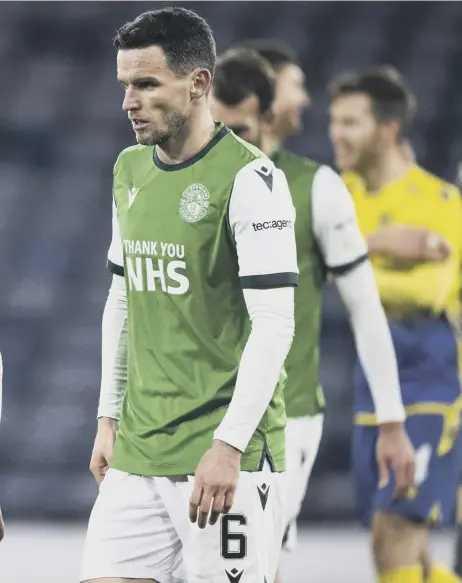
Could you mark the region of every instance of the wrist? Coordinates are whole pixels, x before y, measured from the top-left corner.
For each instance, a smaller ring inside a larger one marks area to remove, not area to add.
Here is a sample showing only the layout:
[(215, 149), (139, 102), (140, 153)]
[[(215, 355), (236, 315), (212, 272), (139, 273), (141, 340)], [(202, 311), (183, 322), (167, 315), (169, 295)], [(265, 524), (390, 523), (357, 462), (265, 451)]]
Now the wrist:
[(233, 446), (219, 439), (214, 439), (212, 443), (212, 448), (218, 450), (225, 455), (232, 456), (230, 457), (241, 458), (242, 452)]
[(386, 238), (383, 237), (381, 231), (377, 231), (369, 235), (368, 234), (366, 241), (367, 241), (368, 251), (370, 255), (374, 255), (385, 254), (389, 251), (386, 245)]
[(385, 422), (380, 424), (379, 427), (380, 433), (386, 435), (390, 435), (398, 433), (404, 431), (404, 422), (400, 421), (394, 421), (392, 422)]
[(116, 432), (118, 428), (118, 420), (108, 417), (99, 417), (98, 420), (98, 430), (110, 430)]

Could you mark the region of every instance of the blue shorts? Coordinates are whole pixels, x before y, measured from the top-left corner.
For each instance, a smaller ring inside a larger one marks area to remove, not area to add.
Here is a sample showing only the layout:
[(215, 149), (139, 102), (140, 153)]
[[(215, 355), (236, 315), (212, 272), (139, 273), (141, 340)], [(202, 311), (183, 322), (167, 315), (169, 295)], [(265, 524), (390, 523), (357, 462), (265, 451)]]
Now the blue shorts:
[(352, 451), (356, 501), (360, 520), (364, 525), (368, 526), (375, 511), (380, 510), (399, 515), (416, 522), (441, 525), (452, 522), (460, 473), (460, 432), (452, 431), (453, 440), (443, 453), (439, 449), (443, 435), (443, 429), (447, 429), (443, 415), (412, 415), (405, 421), (409, 437), (416, 451), (416, 477), (420, 482), (409, 496), (400, 500), (393, 500), (395, 481), (393, 473), (388, 485), (382, 489), (378, 489), (378, 471), (375, 452), (378, 434), (378, 428), (374, 426), (355, 426)]

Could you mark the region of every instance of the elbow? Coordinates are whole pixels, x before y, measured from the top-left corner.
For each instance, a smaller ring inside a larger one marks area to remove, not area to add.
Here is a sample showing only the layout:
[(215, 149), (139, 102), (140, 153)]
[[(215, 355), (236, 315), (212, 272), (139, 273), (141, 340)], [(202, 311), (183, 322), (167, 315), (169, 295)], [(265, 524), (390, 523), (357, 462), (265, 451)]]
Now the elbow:
[(295, 321), (293, 316), (278, 314), (273, 314), (271, 318), (254, 318), (252, 321), (252, 336), (260, 339), (265, 346), (270, 347), (276, 352), (280, 351), (286, 356), (292, 344), (295, 333)]

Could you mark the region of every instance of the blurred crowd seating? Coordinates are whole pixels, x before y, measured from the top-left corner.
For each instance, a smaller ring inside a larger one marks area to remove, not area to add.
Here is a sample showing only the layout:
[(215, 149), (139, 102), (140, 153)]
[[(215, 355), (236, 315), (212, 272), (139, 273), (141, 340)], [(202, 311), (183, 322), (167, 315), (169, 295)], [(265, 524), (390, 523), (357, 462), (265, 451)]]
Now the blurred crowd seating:
[[(0, 97), (0, 347), (4, 354), (5, 372), (4, 418), (0, 431), (0, 501), (9, 517), (82, 517), (87, 513), (97, 491), (87, 469), (94, 434), (100, 372), (100, 320), (109, 282), (105, 261), (110, 232), (112, 166), (119, 151), (133, 142), (132, 132), (121, 111), (122, 91), (116, 83), (115, 54), (110, 41), (119, 24), (158, 3), (131, 2), (1, 2), (0, 7), (0, 66), (2, 82)], [(462, 26), (462, 6), (457, 2), (370, 2), (187, 2), (188, 6), (207, 18), (216, 33), (219, 52), (235, 41), (250, 37), (276, 37), (287, 41), (298, 51), (313, 101), (304, 133), (292, 139), (290, 146), (296, 151), (326, 162), (333, 161), (327, 135), (328, 105), (326, 86), (332, 75), (346, 68), (382, 63), (394, 64), (403, 72), (418, 95), (419, 113), (412, 137), (419, 160), (430, 170), (451, 180), (462, 157), (462, 46), (458, 39)], [(322, 377), (328, 399), (326, 432), (302, 516), (321, 519), (351, 517), (353, 507), (350, 478), (348, 474), (351, 425), (351, 367), (355, 355), (348, 326), (335, 290), (327, 289), (324, 309)]]

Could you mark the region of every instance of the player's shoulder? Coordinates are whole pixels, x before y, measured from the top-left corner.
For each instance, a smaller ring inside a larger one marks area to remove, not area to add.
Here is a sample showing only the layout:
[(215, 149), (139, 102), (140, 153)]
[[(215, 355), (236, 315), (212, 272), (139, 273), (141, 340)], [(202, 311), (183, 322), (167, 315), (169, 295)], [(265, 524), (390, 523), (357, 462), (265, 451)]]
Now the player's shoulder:
[(423, 167), (415, 165), (410, 171), (408, 177), (408, 184), (411, 189), (414, 188), (431, 200), (437, 200), (448, 201), (453, 200), (458, 202), (460, 199), (460, 194), (458, 189), (455, 185), (450, 183), (434, 174), (426, 170)]
[(352, 195), (354, 195), (360, 191), (364, 190), (364, 184), (363, 179), (356, 173), (351, 171), (341, 172), (341, 178), (343, 182)]
[(269, 161), (269, 158), (260, 149), (239, 137), (229, 130), (225, 140), (221, 141), (223, 146), (220, 152), (220, 155), (225, 156), (229, 163), (235, 163), (238, 168), (243, 168), (248, 164), (258, 160), (264, 160)]
[(136, 165), (140, 163), (147, 163), (152, 164), (154, 147), (137, 144), (128, 147), (121, 151), (116, 161), (115, 166), (116, 169), (121, 169), (135, 164)]
[(324, 165), (308, 157), (303, 156), (287, 150), (282, 149), (277, 151), (272, 157), (274, 164), (289, 176), (295, 176), (308, 174), (313, 175)]

